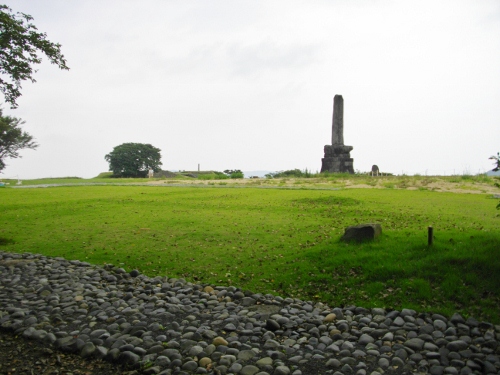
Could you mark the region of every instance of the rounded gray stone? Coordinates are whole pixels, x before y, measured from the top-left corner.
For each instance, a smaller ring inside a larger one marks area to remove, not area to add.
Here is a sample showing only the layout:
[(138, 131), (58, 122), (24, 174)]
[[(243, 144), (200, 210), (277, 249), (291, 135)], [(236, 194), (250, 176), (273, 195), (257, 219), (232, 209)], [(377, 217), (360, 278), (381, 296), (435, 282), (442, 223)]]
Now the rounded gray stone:
[(238, 360), (247, 361), (254, 357), (256, 355), (255, 351), (251, 350), (243, 350), (239, 352), (237, 356)]
[(445, 332), (444, 331), (446, 330), (447, 326), (447, 324), (443, 321), (438, 319), (436, 320), (435, 320), (433, 324), (435, 329), (439, 331)]
[(249, 297), (245, 297), (241, 299), (241, 305), (244, 306), (251, 306), (256, 304), (256, 300), (253, 298)]
[(270, 330), (271, 331), (276, 331), (280, 329), (281, 328), (279, 323), (276, 321), (272, 319), (268, 319), (266, 322), (266, 329)]
[(194, 361), (190, 360), (192, 361), (188, 361), (182, 365), (182, 369), (188, 371), (194, 371), (198, 368), (198, 364)]
[(336, 358), (330, 358), (326, 363), (326, 367), (340, 368), (341, 364), (342, 365), (338, 359)]
[(391, 360), (391, 364), (392, 366), (396, 366), (400, 367), (404, 366), (405, 362), (401, 358), (397, 357), (393, 357)]
[(387, 358), (383, 358), (383, 357), (378, 360), (378, 364), (381, 368), (385, 370), (385, 369), (389, 368), (390, 364), (389, 360)]
[(405, 323), (404, 319), (401, 317), (399, 316), (395, 318), (393, 322), (393, 325), (398, 327), (402, 327)]
[(94, 343), (90, 342), (86, 342), (88, 343), (85, 343), (81, 350), (80, 355), (84, 358), (92, 356), (96, 351), (96, 347)]
[(189, 351), (189, 356), (192, 357), (198, 356), (198, 355), (204, 351), (204, 350), (205, 349), (198, 345), (194, 345)]
[(242, 364), (236, 362), (232, 364), (228, 370), (229, 372), (236, 373), (240, 373), (241, 370), (243, 366), (242, 365)]
[(419, 351), (423, 348), (425, 341), (419, 338), (414, 338), (407, 340), (403, 345), (415, 351)]
[(446, 347), (448, 348), (447, 349), (453, 352), (458, 352), (467, 349), (469, 346), (465, 341), (461, 340), (456, 340), (449, 342)]
[(345, 358), (341, 358), (340, 361), (341, 364), (347, 364), (352, 366), (357, 364), (358, 361), (355, 358), (351, 357), (343, 357)]
[(119, 362), (123, 364), (130, 365), (134, 365), (139, 361), (140, 357), (136, 354), (130, 351), (124, 351), (119, 354), (118, 361)]
[(290, 369), (286, 366), (277, 366), (275, 369), (274, 374), (272, 375), (289, 375), (291, 373)]
[(358, 344), (363, 345), (363, 346), (368, 344), (370, 343), (372, 343), (376, 340), (374, 338), (367, 334), (362, 334), (359, 339), (358, 342)]
[(141, 273), (137, 270), (135, 269), (130, 272), (130, 276), (135, 277), (139, 276), (140, 274)]
[(241, 375), (254, 375), (258, 373), (259, 372), (259, 368), (255, 366), (251, 365), (247, 365), (243, 366), (239, 373)]
[(166, 367), (170, 365), (171, 361), (167, 356), (160, 355), (155, 359), (154, 364), (161, 367)]
[(35, 331), (35, 329), (34, 327), (30, 327), (26, 329), (25, 329), (22, 335), (23, 337), (27, 338), (31, 338), (33, 335)]
[(260, 359), (254, 364), (259, 367), (263, 367), (267, 365), (272, 365), (273, 363), (273, 359), (270, 357), (265, 357)]

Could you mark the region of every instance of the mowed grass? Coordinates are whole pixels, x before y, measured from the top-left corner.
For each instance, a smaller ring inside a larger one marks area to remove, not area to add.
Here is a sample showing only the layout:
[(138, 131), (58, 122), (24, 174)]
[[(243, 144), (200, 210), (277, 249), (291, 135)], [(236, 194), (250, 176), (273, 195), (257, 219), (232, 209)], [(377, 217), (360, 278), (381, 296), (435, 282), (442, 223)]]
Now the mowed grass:
[[(423, 190), (365, 189), (331, 190), (130, 186), (74, 186), (39, 189), (0, 189), (0, 250), (22, 253), (30, 252), (81, 260), (100, 265), (108, 263), (130, 270), (137, 269), (150, 276), (159, 275), (180, 278), (193, 282), (235, 286), (254, 291), (323, 302), (333, 307), (352, 305), (393, 309), (410, 308), (450, 315), (455, 312), (500, 324), (500, 235), (498, 231), (500, 220), (495, 202), (486, 195), (442, 193)], [(382, 224), (383, 236), (371, 243), (345, 243), (338, 241), (346, 226), (375, 221)], [(434, 227), (434, 246), (427, 247), (427, 228), (430, 224)]]

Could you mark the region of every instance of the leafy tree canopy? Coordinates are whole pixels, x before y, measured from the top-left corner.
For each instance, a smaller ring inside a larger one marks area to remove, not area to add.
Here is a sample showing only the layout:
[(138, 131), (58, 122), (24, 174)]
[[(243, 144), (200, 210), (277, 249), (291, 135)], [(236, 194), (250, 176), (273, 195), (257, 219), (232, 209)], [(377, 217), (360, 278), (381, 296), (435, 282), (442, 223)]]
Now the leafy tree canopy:
[(135, 143), (125, 143), (115, 147), (109, 154), (105, 155), (105, 159), (109, 164), (109, 170), (113, 172), (114, 177), (146, 177), (149, 169), (151, 169), (156, 172), (160, 171), (161, 161), (161, 150), (149, 144)]
[(65, 59), (60, 50), (61, 45), (53, 43), (47, 40), (46, 33), (40, 33), (32, 23), (33, 17), (23, 13), (13, 13), (11, 8), (5, 5), (0, 5), (0, 89), (4, 95), (6, 102), (10, 103), (12, 109), (18, 106), (16, 101), (21, 95), (21, 81), (28, 80), (32, 82), (36, 82), (33, 76), (34, 71), (32, 66), (36, 64), (40, 64), (42, 60), (39, 54), (41, 52), (47, 56), (51, 63), (56, 64), (60, 69), (68, 70)]
[(242, 171), (237, 169), (235, 170), (230, 170), (226, 169), (228, 170), (224, 170), (224, 173), (229, 177), (233, 179), (244, 178), (244, 175)]
[(2, 109), (0, 109), (0, 173), (6, 166), (4, 159), (7, 158), (16, 158), (20, 157), (19, 150), (24, 149), (34, 149), (39, 146), (34, 141), (31, 135), (21, 130), (20, 125), (25, 124), (22, 120), (17, 118), (3, 115)]

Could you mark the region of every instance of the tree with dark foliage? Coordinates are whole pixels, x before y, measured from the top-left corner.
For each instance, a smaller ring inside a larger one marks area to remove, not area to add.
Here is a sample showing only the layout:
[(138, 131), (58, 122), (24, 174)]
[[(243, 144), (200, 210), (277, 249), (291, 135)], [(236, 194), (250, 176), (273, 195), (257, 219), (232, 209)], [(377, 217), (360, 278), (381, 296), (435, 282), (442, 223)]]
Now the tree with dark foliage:
[(224, 170), (224, 172), (229, 178), (234, 179), (244, 178), (244, 175), (242, 171), (238, 169), (236, 170)]
[(155, 172), (160, 171), (161, 161), (161, 150), (149, 144), (135, 143), (125, 143), (118, 146), (114, 147), (113, 151), (104, 156), (109, 165), (109, 170), (113, 172), (113, 177), (146, 177), (150, 168)]
[(39, 55), (40, 52), (46, 55), (51, 63), (56, 64), (60, 69), (68, 70), (65, 59), (60, 50), (60, 44), (50, 42), (47, 38), (46, 33), (40, 33), (36, 27), (30, 22), (34, 19), (29, 15), (22, 13), (13, 13), (12, 9), (5, 5), (0, 5), (0, 90), (4, 95), (6, 102), (10, 103), (12, 109), (18, 106), (16, 101), (21, 95), (21, 81), (28, 80), (32, 82), (37, 82), (33, 77), (34, 70), (33, 65), (39, 64), (43, 61)]
[(20, 157), (19, 150), (24, 149), (35, 149), (38, 145), (30, 134), (21, 130), (20, 125), (25, 124), (22, 120), (14, 117), (4, 116), (2, 111), (0, 108), (0, 172), (4, 169), (6, 165), (4, 161), (5, 158), (16, 158)]

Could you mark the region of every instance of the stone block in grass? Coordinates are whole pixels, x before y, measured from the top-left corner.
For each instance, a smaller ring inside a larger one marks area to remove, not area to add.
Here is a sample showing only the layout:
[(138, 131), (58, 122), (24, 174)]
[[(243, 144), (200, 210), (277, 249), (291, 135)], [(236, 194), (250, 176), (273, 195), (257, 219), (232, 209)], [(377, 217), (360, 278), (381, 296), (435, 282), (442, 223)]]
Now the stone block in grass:
[(347, 227), (344, 234), (341, 239), (343, 241), (348, 242), (352, 241), (361, 242), (373, 240), (379, 236), (382, 232), (382, 228), (380, 224), (376, 223), (368, 223), (366, 224), (362, 224), (354, 226)]

